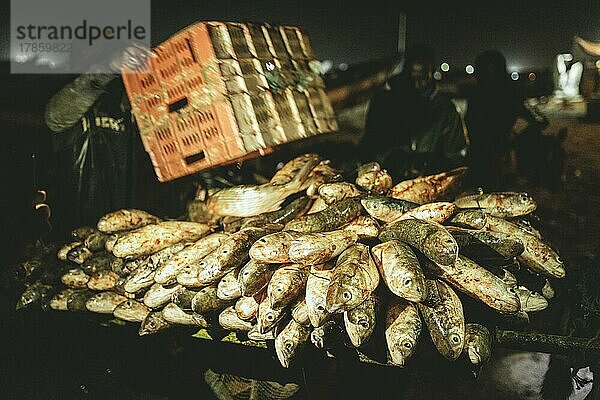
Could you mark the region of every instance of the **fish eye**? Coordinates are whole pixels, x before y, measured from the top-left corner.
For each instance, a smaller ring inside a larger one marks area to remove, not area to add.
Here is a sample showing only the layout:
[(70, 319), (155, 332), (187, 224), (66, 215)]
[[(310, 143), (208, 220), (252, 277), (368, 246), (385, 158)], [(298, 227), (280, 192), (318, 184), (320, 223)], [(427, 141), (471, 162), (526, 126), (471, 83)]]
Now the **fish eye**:
[(367, 321), (362, 321), (358, 324), (364, 329), (368, 329), (369, 327), (369, 325)]
[(290, 352), (291, 352), (293, 348), (293, 344), (291, 342), (287, 342), (284, 346), (287, 351)]
[(274, 320), (274, 316), (272, 314), (268, 314), (266, 317), (267, 321), (272, 322)]
[(507, 289), (509, 293), (516, 294), (516, 293), (513, 287), (510, 287)]
[(405, 348), (410, 349), (412, 348), (412, 344), (410, 342), (406, 342), (403, 344)]
[(520, 195), (519, 198), (521, 201), (525, 202), (529, 200), (529, 196), (526, 194), (524, 193)]
[(152, 321), (151, 320), (148, 324), (148, 325), (150, 328), (154, 328), (156, 327), (154, 322)]
[(458, 335), (453, 335), (451, 339), (453, 343), (458, 344), (460, 341), (460, 337), (459, 339)]
[(322, 312), (323, 311), (326, 309), (321, 305), (318, 305), (316, 308), (317, 310)]
[(348, 291), (344, 291), (346, 292), (343, 292), (343, 299), (347, 301), (348, 301), (352, 298), (352, 294)]
[(406, 278), (404, 282), (405, 287), (406, 286), (408, 286), (412, 283), (412, 279), (410, 278)]

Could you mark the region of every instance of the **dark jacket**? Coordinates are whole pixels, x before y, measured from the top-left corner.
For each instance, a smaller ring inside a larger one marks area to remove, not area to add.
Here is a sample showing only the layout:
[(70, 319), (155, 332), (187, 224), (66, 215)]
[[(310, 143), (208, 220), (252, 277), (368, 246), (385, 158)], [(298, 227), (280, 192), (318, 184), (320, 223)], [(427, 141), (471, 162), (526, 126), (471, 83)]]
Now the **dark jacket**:
[(434, 87), (430, 92), (424, 95), (418, 92), (401, 73), (389, 80), (389, 87), (379, 91), (372, 99), (368, 111), (362, 147), (368, 157), (376, 159), (400, 178), (415, 174), (437, 172), (463, 164), (468, 142), (462, 120), (453, 103)]

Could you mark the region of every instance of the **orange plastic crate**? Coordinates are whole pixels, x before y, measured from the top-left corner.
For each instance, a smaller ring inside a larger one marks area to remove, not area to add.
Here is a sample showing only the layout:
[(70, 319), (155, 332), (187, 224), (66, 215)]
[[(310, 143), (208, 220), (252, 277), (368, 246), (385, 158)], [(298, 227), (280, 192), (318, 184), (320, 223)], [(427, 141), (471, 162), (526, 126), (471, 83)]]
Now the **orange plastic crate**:
[[(309, 66), (314, 57), (306, 34), (296, 27), (218, 22), (201, 22), (182, 30), (154, 49), (147, 72), (124, 71), (123, 78), (145, 149), (149, 153), (159, 181), (167, 181), (211, 167), (234, 162), (270, 152), (273, 146), (338, 129), (333, 111), (325, 94), (322, 78), (311, 72)], [(299, 77), (311, 77), (300, 85), (296, 84)]]

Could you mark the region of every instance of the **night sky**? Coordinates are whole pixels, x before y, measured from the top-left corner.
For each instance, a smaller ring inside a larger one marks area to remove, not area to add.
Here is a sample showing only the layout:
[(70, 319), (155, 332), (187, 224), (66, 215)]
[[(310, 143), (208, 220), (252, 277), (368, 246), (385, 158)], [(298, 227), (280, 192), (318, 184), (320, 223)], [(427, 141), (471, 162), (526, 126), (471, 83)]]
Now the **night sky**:
[[(332, 59), (335, 63), (354, 63), (393, 54), (397, 49), (398, 16), (401, 11), (407, 14), (407, 43), (428, 42), (433, 46), (439, 59), (461, 68), (473, 61), (478, 52), (490, 48), (497, 48), (506, 54), (509, 67), (516, 69), (550, 66), (555, 54), (571, 50), (572, 36), (579, 35), (590, 40), (600, 41), (600, 1), (473, 1), (449, 0), (445, 2), (424, 0), (416, 1), (320, 1), (248, 0), (244, 1), (210, 0), (195, 1), (153, 0), (152, 5), (153, 42), (158, 43), (179, 29), (199, 20), (265, 21), (302, 25), (310, 34), (319, 59)], [(0, 10), (2, 57), (7, 58), (8, 19), (9, 1), (3, 0)]]

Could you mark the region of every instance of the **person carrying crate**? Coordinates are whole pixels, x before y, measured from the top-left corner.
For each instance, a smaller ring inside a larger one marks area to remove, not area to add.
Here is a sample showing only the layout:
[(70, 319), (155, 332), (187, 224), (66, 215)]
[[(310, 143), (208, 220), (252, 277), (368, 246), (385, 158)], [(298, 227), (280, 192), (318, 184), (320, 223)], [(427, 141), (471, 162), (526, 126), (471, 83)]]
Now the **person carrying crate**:
[(183, 199), (191, 189), (188, 180), (184, 179), (160, 185), (153, 171), (150, 159), (143, 148), (119, 72), (123, 67), (132, 68), (140, 67), (148, 54), (148, 50), (140, 46), (132, 46), (110, 59), (109, 64), (112, 74), (91, 72), (80, 76), (57, 92), (47, 103), (44, 120), (53, 134), (52, 139), (54, 152), (56, 156), (56, 203), (53, 207), (55, 231), (65, 232), (77, 225), (95, 224), (102, 215), (120, 208), (139, 208), (161, 215), (177, 216), (184, 212), (185, 206)]

